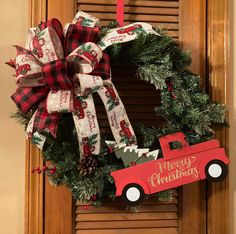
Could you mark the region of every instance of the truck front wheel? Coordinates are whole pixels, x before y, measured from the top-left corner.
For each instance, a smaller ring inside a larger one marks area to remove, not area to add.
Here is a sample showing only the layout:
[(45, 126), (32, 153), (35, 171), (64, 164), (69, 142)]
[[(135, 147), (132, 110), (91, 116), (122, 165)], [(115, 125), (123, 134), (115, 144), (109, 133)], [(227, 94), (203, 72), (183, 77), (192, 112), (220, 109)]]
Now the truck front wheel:
[(140, 185), (133, 183), (126, 185), (124, 189), (123, 190), (122, 194), (122, 198), (126, 203), (129, 206), (137, 206), (141, 204), (144, 198), (145, 194), (143, 189)]
[(205, 168), (205, 171), (206, 177), (209, 181), (214, 182), (218, 182), (224, 180), (226, 178), (228, 170), (227, 167), (224, 162), (223, 162), (219, 160), (213, 160), (209, 162), (208, 163)]

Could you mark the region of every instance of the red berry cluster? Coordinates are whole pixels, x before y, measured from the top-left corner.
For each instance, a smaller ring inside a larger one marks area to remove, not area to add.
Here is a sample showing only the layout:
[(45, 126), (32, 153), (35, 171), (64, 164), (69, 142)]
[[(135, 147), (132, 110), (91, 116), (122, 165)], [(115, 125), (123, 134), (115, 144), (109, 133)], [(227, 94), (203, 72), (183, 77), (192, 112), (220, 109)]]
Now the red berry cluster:
[(56, 170), (56, 167), (55, 166), (50, 168), (48, 168), (48, 167), (44, 165), (43, 168), (38, 167), (38, 166), (32, 169), (31, 173), (36, 173), (41, 174), (42, 172), (46, 172), (46, 171), (50, 173), (51, 175), (55, 174)]
[(97, 200), (97, 196), (95, 195), (94, 194), (91, 198), (92, 201), (96, 201)]

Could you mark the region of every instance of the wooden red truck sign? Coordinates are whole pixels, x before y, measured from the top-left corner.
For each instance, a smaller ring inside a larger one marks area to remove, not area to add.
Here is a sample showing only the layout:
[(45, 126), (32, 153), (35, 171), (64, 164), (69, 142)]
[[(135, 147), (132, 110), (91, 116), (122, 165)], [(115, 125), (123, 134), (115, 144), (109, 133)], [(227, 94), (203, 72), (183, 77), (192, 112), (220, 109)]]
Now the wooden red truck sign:
[[(227, 172), (227, 165), (230, 161), (226, 155), (224, 148), (220, 148), (220, 143), (216, 140), (212, 140), (189, 146), (185, 139), (185, 135), (181, 132), (172, 134), (162, 137), (159, 139), (163, 155), (163, 158), (147, 162), (116, 171), (112, 172), (111, 175), (114, 179), (116, 187), (116, 196), (122, 196), (128, 205), (135, 206), (141, 204), (145, 194), (152, 194), (182, 185), (204, 179), (206, 178), (212, 182), (217, 182), (225, 179)], [(182, 148), (175, 149), (171, 149), (171, 144), (176, 141), (182, 144)]]

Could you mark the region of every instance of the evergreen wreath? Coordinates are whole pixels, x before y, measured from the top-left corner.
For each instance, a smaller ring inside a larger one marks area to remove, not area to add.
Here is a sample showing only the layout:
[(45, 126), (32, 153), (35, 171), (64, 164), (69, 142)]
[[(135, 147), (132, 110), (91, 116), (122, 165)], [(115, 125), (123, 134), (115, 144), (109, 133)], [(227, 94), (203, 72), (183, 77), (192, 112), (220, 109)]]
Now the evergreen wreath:
[[(226, 109), (224, 105), (210, 101), (209, 95), (202, 90), (199, 77), (187, 69), (191, 62), (190, 53), (182, 50), (178, 43), (171, 37), (167, 35), (164, 30), (159, 29), (155, 29), (160, 35), (148, 34), (139, 34), (136, 40), (123, 44), (115, 44), (106, 49), (113, 63), (127, 64), (137, 67), (137, 77), (154, 85), (156, 89), (161, 90), (161, 105), (153, 108), (156, 114), (166, 120), (166, 122), (163, 128), (147, 127), (140, 123), (135, 129), (135, 133), (143, 135), (143, 142), (141, 143), (144, 147), (155, 148), (159, 147), (158, 137), (179, 131), (185, 134), (189, 143), (194, 144), (211, 139), (214, 132), (211, 127), (213, 123), (223, 126), (227, 126), (225, 118), (225, 113)], [(50, 161), (53, 166), (49, 169), (44, 167), (51, 183), (55, 185), (65, 185), (72, 193), (74, 198), (84, 203), (100, 204), (105, 198), (115, 198), (115, 188), (113, 179), (109, 173), (124, 167), (122, 161), (118, 160), (113, 153), (110, 153), (104, 142), (102, 151), (98, 158), (98, 164), (96, 170), (91, 174), (85, 176), (80, 174), (78, 169), (79, 157), (79, 150), (77, 138), (71, 113), (64, 113), (60, 121), (58, 128), (57, 138), (53, 138), (49, 133), (47, 139), (42, 151), (42, 154), (45, 161)], [(27, 125), (33, 113), (23, 114), (19, 111), (12, 116), (18, 118), (19, 122), (27, 126)], [(165, 199), (170, 196), (170, 192), (162, 192), (157, 194), (160, 199)], [(112, 23), (109, 27), (103, 27), (101, 33), (101, 37), (110, 29), (117, 25)], [(33, 143), (37, 144), (37, 138), (32, 138)]]

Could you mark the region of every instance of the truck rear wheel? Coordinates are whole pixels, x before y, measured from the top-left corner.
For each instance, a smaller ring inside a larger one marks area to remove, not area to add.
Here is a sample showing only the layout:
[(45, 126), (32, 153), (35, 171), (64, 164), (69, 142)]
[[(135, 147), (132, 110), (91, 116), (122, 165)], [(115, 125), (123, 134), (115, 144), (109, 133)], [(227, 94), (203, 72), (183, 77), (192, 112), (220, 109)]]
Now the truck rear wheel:
[(227, 167), (224, 162), (223, 162), (219, 160), (213, 160), (209, 162), (208, 163), (205, 168), (205, 171), (206, 177), (209, 181), (214, 182), (218, 182), (224, 180), (226, 178), (228, 171)]
[(124, 189), (123, 190), (122, 194), (122, 198), (126, 203), (127, 205), (132, 206), (137, 206), (141, 204), (144, 198), (145, 194), (143, 189), (140, 185), (133, 183), (126, 185)]

